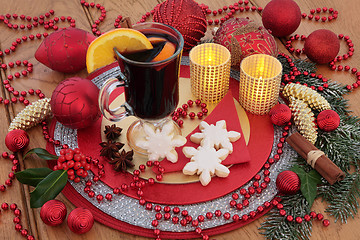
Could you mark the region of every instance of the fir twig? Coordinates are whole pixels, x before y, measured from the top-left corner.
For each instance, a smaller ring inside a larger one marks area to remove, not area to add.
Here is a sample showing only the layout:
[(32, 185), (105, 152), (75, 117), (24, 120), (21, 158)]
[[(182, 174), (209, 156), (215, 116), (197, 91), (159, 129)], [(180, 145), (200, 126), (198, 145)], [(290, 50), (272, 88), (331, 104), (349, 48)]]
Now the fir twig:
[[(261, 224), (260, 231), (261, 229), (261, 234), (265, 235), (266, 239), (289, 240), (301, 239), (302, 240), (309, 240), (311, 233), (312, 223), (303, 221), (303, 223), (299, 224), (294, 221), (290, 222), (287, 221), (285, 215), (284, 217), (279, 215), (279, 211), (275, 206), (270, 212), (267, 217), (265, 222)], [(283, 199), (282, 203), (287, 214), (294, 216), (303, 216), (309, 212), (309, 208), (306, 200), (300, 193), (293, 195), (280, 197)]]
[(357, 199), (360, 198), (360, 176), (359, 172), (355, 172), (355, 173), (347, 175), (345, 179), (340, 183), (336, 183), (332, 186), (326, 185), (319, 187), (318, 190), (319, 195), (323, 197), (329, 204), (328, 208), (325, 210), (335, 217), (335, 223), (339, 218), (342, 223), (346, 223), (348, 217), (354, 217), (354, 215), (358, 213), (359, 204)]
[[(360, 158), (359, 154), (360, 144), (360, 118), (350, 115), (351, 111), (348, 108), (348, 101), (342, 97), (350, 91), (344, 86), (338, 83), (328, 80), (328, 87), (318, 93), (322, 94), (331, 105), (333, 110), (339, 114), (341, 121), (340, 125), (334, 132), (324, 132), (320, 130), (316, 144), (318, 148), (325, 152), (330, 159), (344, 171), (347, 173), (345, 179), (332, 185), (322, 178), (322, 185), (318, 186), (318, 196), (329, 203), (327, 210), (334, 217), (336, 221), (346, 222), (349, 217), (353, 217), (358, 213), (360, 193)], [(308, 240), (311, 234), (312, 221), (299, 224), (292, 222), (288, 222), (285, 217), (280, 216), (278, 209), (273, 208), (269, 213), (265, 221), (260, 228), (262, 234), (268, 239), (297, 239)], [(303, 216), (310, 212), (307, 201), (300, 193), (289, 196), (282, 196), (284, 208), (287, 214), (294, 216)], [(311, 77), (311, 73), (315, 73), (316, 69), (315, 64), (301, 60), (293, 60), (294, 66), (301, 72), (308, 71), (308, 75), (301, 74), (295, 77), (294, 82), (298, 82), (312, 86), (318, 87), (323, 85), (322, 81), (315, 77)], [(283, 74), (289, 74), (293, 67), (290, 67), (285, 57), (279, 56), (278, 58), (283, 66)], [(307, 172), (311, 169), (302, 158), (298, 157), (292, 161), (299, 165)], [(351, 165), (355, 167), (355, 172), (350, 174)], [(315, 115), (319, 114), (315, 112)]]

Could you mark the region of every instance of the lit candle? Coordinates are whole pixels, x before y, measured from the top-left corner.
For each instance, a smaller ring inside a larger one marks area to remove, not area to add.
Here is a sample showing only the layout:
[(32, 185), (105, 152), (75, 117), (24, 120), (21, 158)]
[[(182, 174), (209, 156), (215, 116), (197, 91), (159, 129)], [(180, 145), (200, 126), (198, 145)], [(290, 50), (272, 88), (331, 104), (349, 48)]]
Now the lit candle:
[(242, 60), (240, 67), (239, 99), (241, 105), (249, 112), (260, 115), (267, 114), (273, 106), (277, 103), (279, 94), (282, 70), (282, 65), (277, 59), (271, 56), (263, 54), (254, 54)]
[(192, 49), (189, 54), (190, 64), (190, 75), (192, 92), (196, 97), (202, 101), (210, 103), (215, 103), (221, 100), (225, 95), (229, 89), (230, 65), (230, 54), (229, 50), (220, 44), (210, 43), (205, 43), (197, 46)]

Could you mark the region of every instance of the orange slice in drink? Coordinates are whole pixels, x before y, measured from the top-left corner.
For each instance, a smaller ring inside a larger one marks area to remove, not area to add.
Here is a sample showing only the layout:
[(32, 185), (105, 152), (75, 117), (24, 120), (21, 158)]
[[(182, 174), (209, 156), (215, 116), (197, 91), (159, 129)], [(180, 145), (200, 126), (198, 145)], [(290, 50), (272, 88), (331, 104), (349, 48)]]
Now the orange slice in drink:
[(99, 68), (109, 64), (115, 61), (115, 57), (114, 55), (113, 48), (116, 47), (120, 53), (134, 52), (151, 49), (153, 48), (152, 44), (144, 34), (136, 30), (128, 28), (120, 28), (108, 32), (100, 36), (93, 41), (89, 46), (87, 52), (86, 59), (86, 63), (88, 74)]
[(153, 62), (161, 61), (166, 59), (172, 56), (175, 52), (176, 48), (175, 44), (172, 43), (163, 38), (159, 37), (150, 37), (149, 39), (152, 44), (155, 44), (161, 42), (166, 42), (162, 50), (152, 61)]

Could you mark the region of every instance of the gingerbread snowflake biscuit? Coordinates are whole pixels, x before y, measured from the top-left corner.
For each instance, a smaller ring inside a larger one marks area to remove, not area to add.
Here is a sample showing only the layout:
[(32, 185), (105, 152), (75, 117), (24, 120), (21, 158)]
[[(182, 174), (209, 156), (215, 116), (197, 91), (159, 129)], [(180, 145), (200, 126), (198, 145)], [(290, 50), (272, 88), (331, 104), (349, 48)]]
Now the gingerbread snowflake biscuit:
[(225, 166), (220, 163), (228, 156), (229, 152), (228, 150), (224, 148), (217, 150), (215, 148), (207, 146), (200, 146), (196, 149), (192, 147), (184, 147), (183, 152), (186, 157), (191, 158), (189, 162), (184, 166), (183, 171), (184, 175), (194, 175), (195, 173), (199, 175), (199, 179), (202, 185), (204, 186), (208, 185), (211, 180), (211, 176), (215, 175), (219, 177), (227, 177), (230, 173), (229, 169)]
[(160, 159), (167, 158), (170, 162), (175, 163), (178, 159), (178, 155), (176, 151), (175, 152), (175, 147), (183, 146), (187, 142), (186, 138), (180, 135), (175, 135), (175, 137), (172, 133), (174, 125), (170, 121), (169, 123), (164, 124), (161, 130), (158, 128), (154, 128), (151, 124), (145, 123), (144, 126), (144, 130), (147, 136), (144, 141), (140, 141), (136, 144), (140, 147), (147, 150), (148, 154), (149, 161), (155, 161)]
[(216, 122), (216, 124), (209, 124), (203, 120), (199, 125), (201, 132), (190, 135), (190, 140), (195, 143), (199, 144), (202, 146), (207, 146), (214, 147), (217, 149), (223, 148), (227, 149), (231, 154), (233, 151), (233, 146), (231, 142), (237, 141), (241, 136), (240, 132), (232, 131), (227, 131), (226, 124), (225, 120), (221, 120)]

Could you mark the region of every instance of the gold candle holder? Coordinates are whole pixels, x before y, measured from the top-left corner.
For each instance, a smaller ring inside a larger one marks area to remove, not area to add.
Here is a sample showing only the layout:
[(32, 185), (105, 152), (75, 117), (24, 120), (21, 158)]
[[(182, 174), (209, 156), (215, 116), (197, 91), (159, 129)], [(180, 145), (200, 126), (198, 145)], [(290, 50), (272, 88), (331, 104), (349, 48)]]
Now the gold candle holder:
[(192, 49), (189, 54), (190, 64), (190, 69), (191, 89), (194, 96), (204, 102), (211, 103), (218, 103), (225, 95), (229, 88), (229, 82), (231, 62), (231, 58), (229, 50), (225, 47), (219, 44), (211, 43), (205, 43), (197, 46)]
[(239, 102), (245, 109), (251, 113), (259, 115), (267, 114), (270, 110), (278, 101), (282, 72), (282, 65), (277, 59), (269, 55), (261, 54), (255, 54), (243, 59), (240, 65)]

